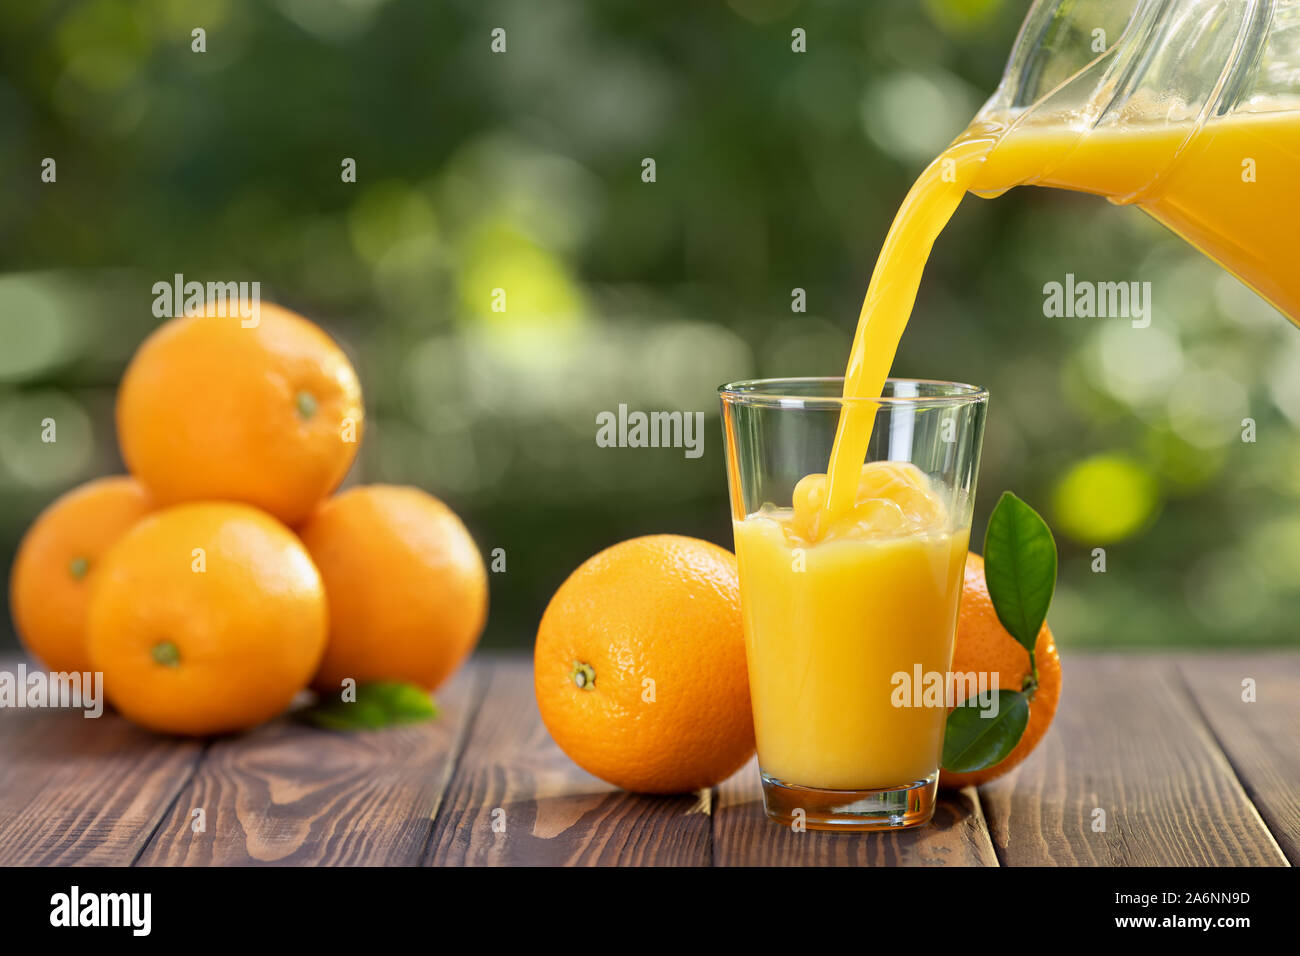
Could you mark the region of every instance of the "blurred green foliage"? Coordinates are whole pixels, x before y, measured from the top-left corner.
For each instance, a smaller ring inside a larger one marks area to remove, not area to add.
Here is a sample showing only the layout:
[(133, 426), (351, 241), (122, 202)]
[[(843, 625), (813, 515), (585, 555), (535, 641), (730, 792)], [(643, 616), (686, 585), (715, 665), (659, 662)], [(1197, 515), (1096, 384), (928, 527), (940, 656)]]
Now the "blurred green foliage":
[[(134, 348), (153, 326), (151, 284), (172, 277), (262, 281), (263, 294), (322, 322), (352, 353), (366, 390), (369, 430), (351, 481), (417, 483), (462, 512), (483, 550), (505, 548), (507, 571), (493, 575), (488, 645), (528, 645), (549, 594), (583, 558), (622, 538), (651, 531), (693, 534), (730, 544), (715, 386), (751, 375), (835, 374), (842, 370), (863, 290), (887, 226), (910, 181), (991, 93), (1027, 4), (1005, 0), (730, 0), (616, 4), (574, 0), (88, 0), (0, 6), (0, 426), (0, 554), (8, 561), (26, 524), (61, 490), (120, 466), (111, 418), (115, 383)], [(974, 538), (1002, 488), (1014, 489), (1054, 521), (1062, 548), (1061, 581), (1050, 621), (1064, 646), (1291, 642), (1300, 595), (1300, 336), (1278, 313), (1138, 212), (1080, 196), (1021, 189), (993, 202), (969, 199), (936, 247), (896, 373), (984, 383), (993, 393)], [(598, 449), (594, 416), (617, 406), (708, 411), (706, 455), (694, 461), (675, 449)], [(1152, 281), (1155, 322), (1146, 330), (1118, 320), (1044, 318), (1042, 286), (1070, 272), (1081, 278)], [(58, 443), (40, 443), (42, 418), (58, 419)], [(793, 288), (807, 290), (808, 314), (790, 312)], [(57, 183), (40, 182), (42, 158), (57, 160)], [(491, 53), (491, 30), (506, 29), (507, 52)], [(343, 158), (356, 159), (357, 183), (340, 181)], [(791, 52), (793, 28), (807, 31), (807, 53)], [(194, 28), (206, 30), (206, 53), (191, 52)], [(496, 288), (508, 290), (507, 312), (490, 308)], [(656, 182), (642, 182), (643, 158), (656, 160)], [(1245, 417), (1256, 420), (1256, 442), (1240, 440)], [(1092, 571), (1098, 546), (1106, 547), (1106, 573)]]

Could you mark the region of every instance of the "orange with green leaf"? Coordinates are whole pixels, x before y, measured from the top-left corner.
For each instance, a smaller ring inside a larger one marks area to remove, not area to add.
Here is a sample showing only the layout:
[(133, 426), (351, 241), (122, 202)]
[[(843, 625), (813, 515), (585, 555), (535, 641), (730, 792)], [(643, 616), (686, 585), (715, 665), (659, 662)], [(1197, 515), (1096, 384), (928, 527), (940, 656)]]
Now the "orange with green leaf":
[(983, 557), (972, 553), (967, 558), (963, 595), (951, 669), (953, 673), (985, 672), (998, 675), (997, 708), (987, 707), (973, 695), (958, 703), (948, 717), (940, 784), (948, 788), (982, 784), (1004, 775), (1022, 762), (1041, 741), (1055, 716), (1061, 688), (1061, 671), (1058, 651), (1045, 619), (1054, 592), (1057, 569), (1056, 545), (1047, 524), (1030, 506), (1010, 492), (1005, 492), (988, 520)]

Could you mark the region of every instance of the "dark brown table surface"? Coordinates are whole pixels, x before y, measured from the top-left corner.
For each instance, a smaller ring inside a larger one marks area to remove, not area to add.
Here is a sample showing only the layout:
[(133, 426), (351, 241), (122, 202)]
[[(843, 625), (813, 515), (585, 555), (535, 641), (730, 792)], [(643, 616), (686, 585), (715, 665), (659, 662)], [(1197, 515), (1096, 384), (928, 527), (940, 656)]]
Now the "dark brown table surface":
[[(78, 711), (0, 710), (0, 864), (215, 865), (276, 864), (343, 865), (663, 864), (672, 865), (1232, 865), (1283, 866), (1300, 862), (1300, 651), (1271, 652), (1066, 655), (1062, 704), (1052, 730), (1028, 762), (1000, 781), (944, 796), (933, 823), (923, 830), (890, 834), (795, 833), (764, 818), (754, 763), (711, 791), (683, 797), (642, 797), (619, 791), (578, 769), (554, 745), (538, 718), (528, 657), (480, 655), (436, 695), (443, 714), (433, 723), (357, 734), (332, 733), (283, 719), (241, 736), (205, 742), (174, 740), (141, 731), (113, 714), (87, 721)], [(1257, 681), (1257, 702), (1242, 702), (1242, 679)], [(194, 833), (192, 811), (204, 810), (206, 830)], [(1105, 812), (1105, 830), (1094, 829), (1098, 809)]]

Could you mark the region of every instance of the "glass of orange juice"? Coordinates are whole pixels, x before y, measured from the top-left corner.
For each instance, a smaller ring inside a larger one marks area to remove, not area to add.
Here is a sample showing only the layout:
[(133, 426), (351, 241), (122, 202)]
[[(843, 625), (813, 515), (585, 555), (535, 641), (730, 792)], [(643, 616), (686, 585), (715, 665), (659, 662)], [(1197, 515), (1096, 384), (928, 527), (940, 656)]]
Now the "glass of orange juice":
[[(794, 378), (738, 382), (721, 387), (727, 463), (753, 713), (766, 813), (776, 821), (819, 829), (869, 830), (924, 826), (933, 815), (949, 695), (923, 692), (923, 687), (947, 689), (988, 397), (979, 387), (949, 382), (890, 379), (879, 397), (845, 398), (841, 378)], [(841, 510), (830, 510), (825, 476), (841, 416), (853, 419), (861, 447), (838, 449), (861, 461), (856, 496), (835, 495)]]

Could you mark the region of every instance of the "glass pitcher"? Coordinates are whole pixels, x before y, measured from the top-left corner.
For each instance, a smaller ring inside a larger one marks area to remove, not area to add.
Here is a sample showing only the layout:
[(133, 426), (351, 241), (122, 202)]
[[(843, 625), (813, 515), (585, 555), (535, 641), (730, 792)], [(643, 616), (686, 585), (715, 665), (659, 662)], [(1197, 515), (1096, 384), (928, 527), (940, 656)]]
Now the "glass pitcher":
[(972, 125), (995, 141), (971, 191), (992, 196), (1014, 185), (1033, 184), (1097, 193), (1114, 202), (1137, 205), (1236, 275), (1300, 325), (1300, 87), (1300, 0), (1036, 0), (1022, 26), (1000, 84)]

